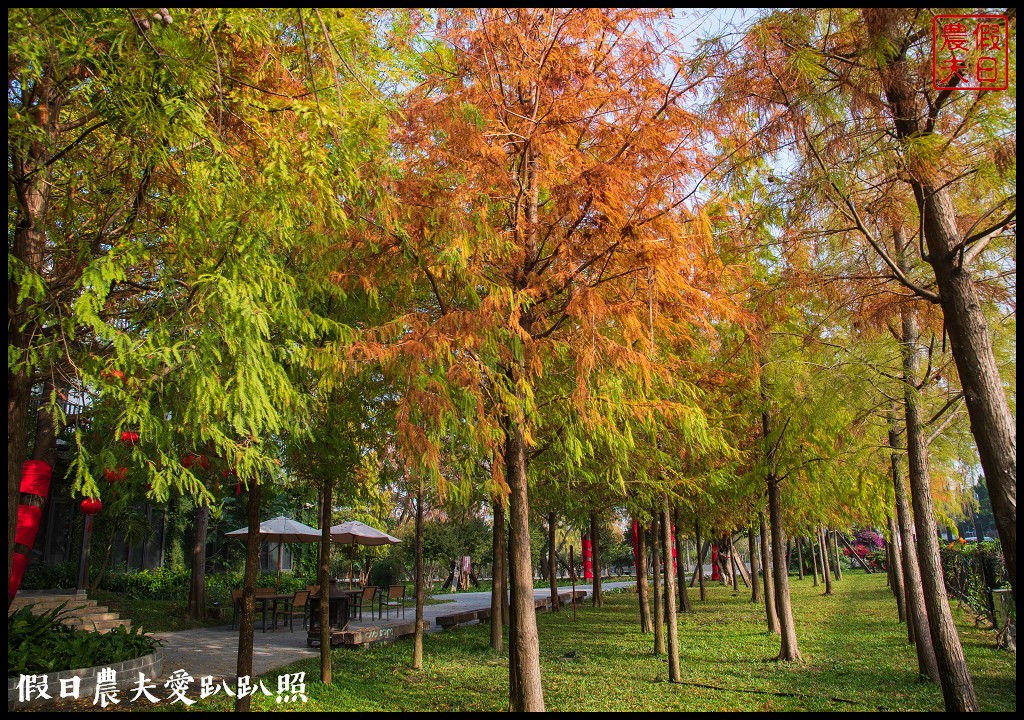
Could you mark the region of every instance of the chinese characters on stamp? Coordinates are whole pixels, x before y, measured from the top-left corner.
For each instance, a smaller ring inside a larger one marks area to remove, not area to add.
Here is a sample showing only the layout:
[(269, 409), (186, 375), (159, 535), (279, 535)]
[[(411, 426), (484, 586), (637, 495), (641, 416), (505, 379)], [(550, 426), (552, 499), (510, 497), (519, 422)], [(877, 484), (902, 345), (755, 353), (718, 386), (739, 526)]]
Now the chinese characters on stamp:
[(938, 15), (933, 18), (932, 31), (932, 50), (933, 87), (938, 90), (1003, 90), (1008, 87), (1009, 67), (1009, 23), (1006, 15)]

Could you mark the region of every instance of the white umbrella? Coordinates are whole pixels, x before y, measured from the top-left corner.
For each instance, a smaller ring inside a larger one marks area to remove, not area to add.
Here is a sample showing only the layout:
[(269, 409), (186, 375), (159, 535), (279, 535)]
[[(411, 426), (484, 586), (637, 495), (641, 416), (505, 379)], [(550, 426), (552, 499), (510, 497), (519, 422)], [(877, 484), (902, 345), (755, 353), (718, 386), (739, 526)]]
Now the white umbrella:
[[(348, 521), (330, 528), (330, 534), (332, 542), (351, 545), (353, 555), (355, 545), (376, 546), (399, 543), (402, 541), (397, 538), (358, 521)], [(350, 590), (353, 567), (353, 560), (350, 554)]]
[[(280, 581), (283, 543), (308, 543), (317, 542), (322, 538), (319, 530), (292, 519), (283, 516), (279, 516), (261, 523), (257, 535), (261, 540), (277, 542), (279, 546), (278, 559), (278, 584)], [(246, 539), (250, 533), (247, 527), (224, 534), (228, 537), (239, 539)]]

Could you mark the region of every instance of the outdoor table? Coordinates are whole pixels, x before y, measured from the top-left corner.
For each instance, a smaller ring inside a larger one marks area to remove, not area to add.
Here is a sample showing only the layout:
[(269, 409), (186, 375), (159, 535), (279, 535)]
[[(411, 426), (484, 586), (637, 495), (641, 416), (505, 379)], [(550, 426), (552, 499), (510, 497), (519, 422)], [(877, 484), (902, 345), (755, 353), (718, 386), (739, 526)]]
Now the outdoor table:
[[(332, 629), (343, 630), (347, 627), (349, 620), (349, 604), (352, 593), (357, 592), (340, 588), (333, 581), (330, 585), (329, 598), (329, 616)], [(320, 591), (311, 594), (309, 598), (310, 608), (310, 614), (309, 633), (310, 639), (319, 639), (319, 624), (320, 620), (319, 605), (321, 597)]]
[(278, 593), (272, 594), (259, 594), (255, 596), (255, 601), (262, 606), (262, 632), (266, 633), (267, 614), (269, 609), (273, 609), (277, 602), (284, 602), (291, 601), (294, 597), (294, 593), (288, 593), (286, 594)]

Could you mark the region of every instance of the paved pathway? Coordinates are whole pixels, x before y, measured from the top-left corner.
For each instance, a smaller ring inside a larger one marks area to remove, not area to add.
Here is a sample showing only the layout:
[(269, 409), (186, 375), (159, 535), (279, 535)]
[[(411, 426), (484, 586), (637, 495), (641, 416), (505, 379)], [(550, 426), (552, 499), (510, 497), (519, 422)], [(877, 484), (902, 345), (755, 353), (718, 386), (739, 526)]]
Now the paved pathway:
[[(197, 680), (204, 676), (234, 680), (237, 660), (238, 631), (228, 625), (176, 632), (154, 633), (154, 637), (163, 640), (164, 668), (161, 682), (177, 669), (184, 669)], [(307, 648), (306, 633), (300, 626), (293, 631), (279, 628), (275, 631), (260, 632), (258, 622), (254, 638), (254, 650), (253, 667), (254, 675), (261, 675), (304, 658), (319, 655), (319, 648)], [(429, 632), (441, 631), (435, 621), (438, 616), (490, 607), (490, 591), (435, 594), (432, 598), (448, 602), (424, 606), (424, 620), (429, 623)], [(624, 581), (604, 583), (605, 590), (629, 586), (634, 583)], [(380, 624), (381, 620), (373, 621), (352, 621), (350, 627)], [(534, 590), (535, 597), (547, 597), (550, 593), (549, 588), (538, 588)], [(591, 585), (577, 585), (577, 590), (590, 591)], [(560, 590), (568, 590), (571, 586), (560, 586)]]

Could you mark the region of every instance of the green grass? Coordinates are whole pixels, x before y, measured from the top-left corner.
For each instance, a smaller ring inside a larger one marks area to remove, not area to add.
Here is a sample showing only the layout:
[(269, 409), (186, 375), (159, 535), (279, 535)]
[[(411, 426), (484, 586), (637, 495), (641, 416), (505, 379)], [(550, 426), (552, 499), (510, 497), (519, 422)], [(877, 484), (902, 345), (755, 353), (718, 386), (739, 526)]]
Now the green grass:
[[(809, 580), (792, 582), (798, 636), (803, 662), (791, 664), (773, 662), (780, 642), (764, 632), (764, 606), (749, 603), (749, 590), (733, 596), (731, 587), (711, 586), (707, 603), (696, 602), (697, 611), (680, 619), (682, 684), (666, 683), (667, 659), (652, 655), (653, 637), (639, 633), (636, 597), (633, 593), (609, 593), (603, 610), (581, 605), (575, 624), (570, 610), (539, 615), (543, 684), (548, 711), (694, 711), (698, 710), (799, 711), (943, 710), (939, 686), (917, 680), (914, 650), (906, 644), (905, 626), (896, 624), (895, 604), (882, 576), (849, 572), (835, 587), (835, 595), (824, 598)], [(492, 653), (486, 624), (426, 636), (424, 670), (410, 671), (411, 642), (406, 640), (361, 651), (339, 650), (334, 653), (334, 683), (328, 687), (319, 683), (318, 660), (305, 660), (263, 677), (266, 686), (275, 692), (279, 672), (306, 672), (308, 700), (291, 709), (321, 711), (355, 710), (370, 711), (500, 711), (506, 709), (508, 681), (507, 653)], [(1015, 711), (1015, 654), (994, 650), (993, 632), (975, 629), (968, 617), (957, 612), (961, 637), (983, 711)], [(222, 694), (195, 704), (191, 709), (224, 710), (230, 706)], [(256, 696), (254, 710), (279, 710), (272, 697)]]
[(120, 613), (121, 617), (131, 619), (133, 626), (140, 624), (147, 633), (154, 633), (187, 630), (195, 628), (227, 624), (231, 622), (231, 607), (223, 608), (223, 617), (219, 619), (194, 620), (189, 617), (187, 602), (175, 600), (141, 599), (132, 598), (125, 594), (101, 590), (90, 593), (90, 599), (96, 599), (99, 605), (105, 605), (112, 611)]

